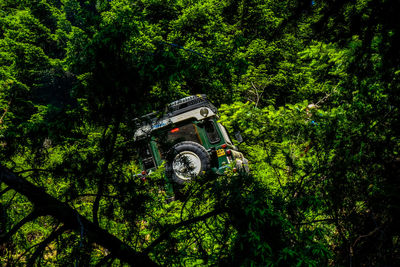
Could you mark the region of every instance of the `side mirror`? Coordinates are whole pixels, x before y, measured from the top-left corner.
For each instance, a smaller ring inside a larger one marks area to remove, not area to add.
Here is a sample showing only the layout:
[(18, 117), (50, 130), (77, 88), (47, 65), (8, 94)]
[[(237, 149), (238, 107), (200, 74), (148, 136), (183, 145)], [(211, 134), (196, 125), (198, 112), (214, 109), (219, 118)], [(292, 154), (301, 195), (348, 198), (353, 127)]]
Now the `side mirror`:
[(238, 131), (233, 135), (235, 135), (235, 139), (240, 143), (244, 142), (243, 141), (243, 139), (240, 132)]

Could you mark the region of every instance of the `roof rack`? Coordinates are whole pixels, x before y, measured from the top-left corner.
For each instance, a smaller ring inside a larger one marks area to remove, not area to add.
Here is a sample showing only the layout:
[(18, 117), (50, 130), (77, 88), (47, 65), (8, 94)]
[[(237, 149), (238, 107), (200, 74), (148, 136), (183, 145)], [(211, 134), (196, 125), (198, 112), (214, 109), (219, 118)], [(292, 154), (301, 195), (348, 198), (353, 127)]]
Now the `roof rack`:
[(171, 103), (167, 106), (167, 116), (175, 116), (182, 113), (201, 107), (207, 107), (211, 109), (214, 113), (217, 113), (217, 109), (214, 105), (209, 102), (206, 95), (204, 94), (196, 94), (198, 95), (194, 95), (183, 98), (175, 101)]

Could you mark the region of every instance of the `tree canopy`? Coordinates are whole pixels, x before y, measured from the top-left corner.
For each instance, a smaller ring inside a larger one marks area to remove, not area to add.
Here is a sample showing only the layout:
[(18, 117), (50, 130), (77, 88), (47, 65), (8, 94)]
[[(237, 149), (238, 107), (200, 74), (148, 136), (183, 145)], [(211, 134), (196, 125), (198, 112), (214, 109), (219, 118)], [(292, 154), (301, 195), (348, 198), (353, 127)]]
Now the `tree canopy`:
[[(400, 162), (400, 25), (398, 21), (400, 2), (395, 0), (366, 0), (348, 1), (252, 0), (198, 1), (176, 0), (1, 0), (0, 5), (0, 262), (6, 266), (102, 265), (119, 266), (215, 266), (400, 266), (399, 240)], [(134, 175), (140, 171), (136, 158), (138, 147), (134, 141), (135, 119), (149, 112), (163, 110), (170, 101), (204, 92), (219, 109), (221, 123), (232, 133), (240, 131), (245, 142), (236, 143), (250, 161), (251, 174), (207, 175), (185, 186), (187, 196), (184, 200), (167, 203), (163, 168), (159, 169), (144, 182)]]

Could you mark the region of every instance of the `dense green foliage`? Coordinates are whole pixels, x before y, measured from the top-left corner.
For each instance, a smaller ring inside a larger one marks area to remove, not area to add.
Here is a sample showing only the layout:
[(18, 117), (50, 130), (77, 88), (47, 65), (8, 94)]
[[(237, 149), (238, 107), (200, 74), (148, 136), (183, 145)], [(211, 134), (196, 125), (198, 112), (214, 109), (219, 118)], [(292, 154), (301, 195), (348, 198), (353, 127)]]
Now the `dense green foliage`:
[[(131, 248), (132, 257), (148, 259), (158, 265), (327, 266), (400, 266), (400, 187), (400, 49), (399, 1), (393, 0), (326, 1), (274, 0), (257, 1), (116, 0), (0, 0), (0, 262), (6, 266), (27, 265), (127, 265), (117, 252), (125, 247)], [(238, 146), (250, 160), (251, 175), (236, 175), (203, 177), (186, 186), (186, 200), (166, 203), (162, 168), (144, 182), (133, 175), (139, 171), (135, 159), (137, 151), (133, 138), (135, 127), (133, 119), (150, 111), (163, 109), (170, 101), (196, 93), (205, 93), (220, 109), (220, 119), (230, 132), (240, 131), (245, 141)], [(40, 202), (7, 180), (9, 172), (41, 189), (43, 195), (48, 194), (75, 210), (77, 217), (64, 220), (56, 212), (63, 213), (62, 205)], [(103, 236), (91, 235), (99, 226), (124, 244), (118, 247)], [(87, 225), (81, 218), (93, 222)]]

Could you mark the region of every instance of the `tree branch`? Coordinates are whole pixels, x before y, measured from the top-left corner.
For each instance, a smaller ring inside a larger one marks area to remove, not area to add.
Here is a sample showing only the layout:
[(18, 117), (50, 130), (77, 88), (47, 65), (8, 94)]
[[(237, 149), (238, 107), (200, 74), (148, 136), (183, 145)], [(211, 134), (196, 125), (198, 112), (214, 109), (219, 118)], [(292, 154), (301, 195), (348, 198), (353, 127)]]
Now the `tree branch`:
[(8, 103), (7, 107), (5, 109), (4, 107), (4, 112), (0, 118), (0, 124), (3, 124), (3, 121), (7, 113), (12, 101), (10, 100)]
[[(114, 152), (115, 146), (120, 124), (119, 120), (117, 120), (112, 130), (111, 137), (111, 142), (108, 149), (107, 148), (105, 143), (104, 146), (104, 154), (105, 162), (102, 167), (102, 171), (101, 172), (102, 174), (98, 183), (98, 190), (97, 195), (93, 204), (92, 212), (93, 214), (93, 221), (96, 226), (99, 226), (98, 213), (100, 204), (100, 200), (102, 196), (104, 193), (106, 186), (107, 178), (109, 174), (108, 171), (109, 166), (111, 162), (112, 156)], [(106, 143), (107, 136), (106, 138), (106, 133), (108, 128), (107, 126), (104, 130), (102, 139), (104, 143), (105, 141)]]
[(23, 225), (41, 216), (43, 214), (40, 214), (37, 210), (33, 210), (29, 215), (24, 218), (15, 225), (13, 227), (11, 230), (3, 235), (0, 236), (0, 244), (2, 244), (8, 241), (10, 237), (16, 233)]
[(359, 236), (350, 247), (350, 256), (353, 257), (354, 255), (354, 248), (359, 241), (363, 238), (365, 238), (371, 236), (377, 232), (380, 228), (381, 227), (376, 227), (376, 228), (367, 234)]
[(109, 254), (106, 256), (97, 263), (96, 266), (100, 266), (98, 267), (104, 266), (108, 263), (107, 262), (113, 259), (113, 255), (111, 254)]
[[(76, 199), (84, 197), (96, 197), (99, 195), (97, 194), (91, 194), (87, 193), (89, 194), (83, 194), (72, 197), (64, 201), (68, 203), (69, 202), (75, 201)], [(117, 195), (103, 195), (100, 197), (115, 199), (119, 198), (118, 197)]]
[(335, 219), (328, 218), (326, 219), (322, 219), (316, 220), (305, 222), (299, 223), (294, 225), (306, 225), (315, 223), (320, 222), (333, 222), (334, 220)]
[(126, 244), (105, 230), (99, 227), (84, 217), (79, 214), (67, 204), (60, 201), (28, 181), (16, 175), (3, 166), (0, 166), (0, 180), (16, 191), (25, 196), (33, 203), (38, 210), (43, 211), (46, 215), (50, 215), (60, 222), (63, 222), (66, 227), (80, 233), (81, 227), (84, 227), (87, 237), (92, 241), (106, 248), (117, 258), (133, 266), (158, 266), (144, 253), (140, 253), (134, 250)]
[(27, 170), (23, 170), (19, 171), (13, 173), (17, 174), (21, 174), (27, 172), (40, 172), (38, 171), (43, 172), (53, 172), (55, 171), (44, 169), (25, 169)]
[(7, 187), (1, 191), (0, 192), (0, 196), (1, 196), (7, 192), (12, 188), (9, 187)]
[(149, 253), (153, 248), (164, 240), (168, 238), (170, 234), (179, 228), (183, 226), (185, 226), (201, 221), (205, 220), (213, 216), (218, 215), (224, 212), (223, 210), (214, 210), (205, 214), (188, 220), (182, 221), (179, 223), (173, 225), (167, 226), (167, 229), (154, 241), (142, 252), (147, 253)]
[(36, 259), (41, 255), (44, 250), (48, 245), (50, 243), (65, 231), (68, 228), (64, 225), (59, 228), (55, 230), (44, 240), (41, 243), (40, 242), (38, 247), (29, 259), (27, 263), (27, 266), (34, 266)]

